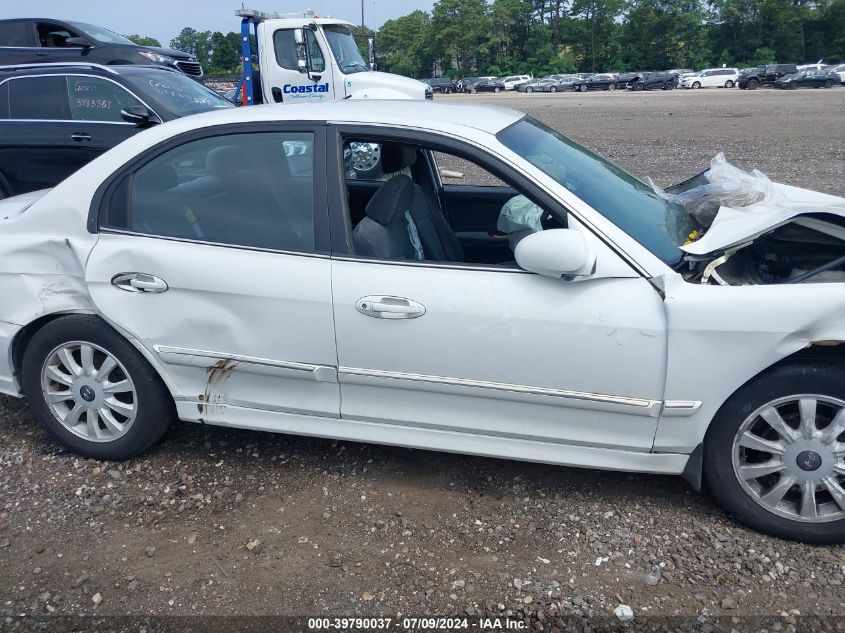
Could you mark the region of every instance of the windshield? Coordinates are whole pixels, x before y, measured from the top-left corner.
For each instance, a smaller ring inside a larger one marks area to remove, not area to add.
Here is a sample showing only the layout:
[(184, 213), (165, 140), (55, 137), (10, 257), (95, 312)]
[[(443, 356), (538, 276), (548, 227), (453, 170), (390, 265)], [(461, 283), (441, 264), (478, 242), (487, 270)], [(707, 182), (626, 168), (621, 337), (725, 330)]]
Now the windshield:
[(233, 103), (227, 100), (222, 96), (180, 73), (166, 72), (134, 73), (126, 75), (126, 79), (132, 87), (156, 109), (162, 108), (174, 116), (179, 117), (221, 108), (235, 107)]
[(370, 70), (359, 50), (356, 42), (352, 34), (347, 27), (340, 25), (328, 25), (323, 27), (330, 46), (336, 60), (341, 69), (346, 73), (360, 72)]
[(683, 208), (660, 197), (650, 186), (554, 130), (531, 118), (527, 117), (498, 134), (497, 138), (507, 147), (544, 172), (604, 216), (667, 264), (673, 266), (679, 263), (683, 254), (679, 248), (692, 232), (700, 228)]
[(70, 24), (82, 31), (90, 37), (101, 43), (112, 44), (120, 44), (135, 45), (132, 41), (116, 33), (105, 28), (83, 23), (74, 22)]

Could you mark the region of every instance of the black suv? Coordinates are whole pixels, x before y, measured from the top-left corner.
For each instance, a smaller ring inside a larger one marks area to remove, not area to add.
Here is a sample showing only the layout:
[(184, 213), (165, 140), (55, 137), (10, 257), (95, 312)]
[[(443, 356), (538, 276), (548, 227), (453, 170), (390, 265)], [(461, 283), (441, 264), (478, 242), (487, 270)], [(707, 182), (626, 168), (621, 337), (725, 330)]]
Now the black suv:
[(54, 186), (69, 175), (101, 154), (148, 126), (196, 113), (234, 106), (231, 102), (178, 71), (157, 66), (104, 66), (76, 63), (0, 68), (0, 198)]
[(797, 64), (772, 64), (752, 69), (743, 70), (738, 79), (737, 83), (740, 89), (746, 89), (753, 90), (762, 85), (773, 85), (777, 80), (786, 75), (797, 73)]
[(456, 91), (456, 85), (450, 78), (431, 78), (429, 79), (424, 79), (423, 82), (431, 86), (433, 92), (438, 92), (444, 94), (450, 94)]
[(193, 77), (201, 77), (204, 73), (196, 58), (187, 53), (170, 49), (137, 45), (131, 41), (105, 28), (78, 22), (67, 22), (58, 20), (29, 18), (0, 20), (0, 65), (24, 64), (28, 63), (83, 62), (108, 65), (115, 64), (154, 64), (173, 67)]

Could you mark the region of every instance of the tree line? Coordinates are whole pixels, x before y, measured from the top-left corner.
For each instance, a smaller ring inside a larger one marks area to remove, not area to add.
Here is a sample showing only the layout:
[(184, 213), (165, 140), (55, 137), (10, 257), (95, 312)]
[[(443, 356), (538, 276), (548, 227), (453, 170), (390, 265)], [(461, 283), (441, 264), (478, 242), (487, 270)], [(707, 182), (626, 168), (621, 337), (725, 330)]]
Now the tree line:
[[(779, 62), (845, 62), (845, 0), (492, 0), (437, 0), (430, 12), (419, 10), (386, 22), (376, 33), (379, 69), (418, 78), (440, 75), (455, 77), (481, 74), (500, 75), (519, 73), (589, 72), (708, 67), (726, 65), (743, 67)], [(203, 31), (185, 27), (169, 46), (195, 55), (209, 74), (237, 73), (240, 65), (240, 34)], [(152, 38), (128, 36), (135, 41), (156, 45)], [(370, 35), (373, 30), (358, 27), (355, 34)]]

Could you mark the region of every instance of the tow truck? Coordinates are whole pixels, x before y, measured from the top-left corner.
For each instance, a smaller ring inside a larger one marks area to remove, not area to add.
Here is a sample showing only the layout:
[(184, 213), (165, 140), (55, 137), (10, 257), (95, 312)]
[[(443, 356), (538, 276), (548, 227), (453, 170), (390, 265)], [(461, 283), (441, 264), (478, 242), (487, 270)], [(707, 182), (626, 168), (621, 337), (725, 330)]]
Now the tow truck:
[(376, 71), (373, 41), (369, 42), (370, 64), (363, 59), (351, 29), (356, 25), (345, 21), (316, 15), (313, 11), (285, 14), (273, 13), (243, 8), (235, 11), (235, 15), (241, 18), (242, 74), (235, 92), (237, 102), (246, 106), (262, 103), (291, 103), (331, 101), (349, 99), (432, 99), (432, 88), (424, 83), (398, 75)]

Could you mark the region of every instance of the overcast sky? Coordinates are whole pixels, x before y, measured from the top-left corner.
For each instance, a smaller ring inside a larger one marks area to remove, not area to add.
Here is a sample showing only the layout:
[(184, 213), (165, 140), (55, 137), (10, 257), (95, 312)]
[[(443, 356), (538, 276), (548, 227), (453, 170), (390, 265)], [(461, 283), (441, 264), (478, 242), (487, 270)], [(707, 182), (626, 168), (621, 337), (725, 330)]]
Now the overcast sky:
[[(240, 24), (233, 11), (241, 6), (242, 0), (28, 0), (22, 1), (0, 0), (0, 18), (23, 17), (54, 18), (81, 21), (106, 27), (121, 34), (137, 34), (155, 37), (165, 46), (186, 25), (201, 31), (208, 30), (226, 32), (239, 30)], [(318, 14), (326, 14), (358, 24), (361, 19), (361, 0), (243, 0), (245, 7), (267, 11), (290, 12), (312, 9)], [(430, 10), (434, 0), (364, 0), (366, 25), (377, 29), (387, 20), (404, 15), (416, 9)]]

